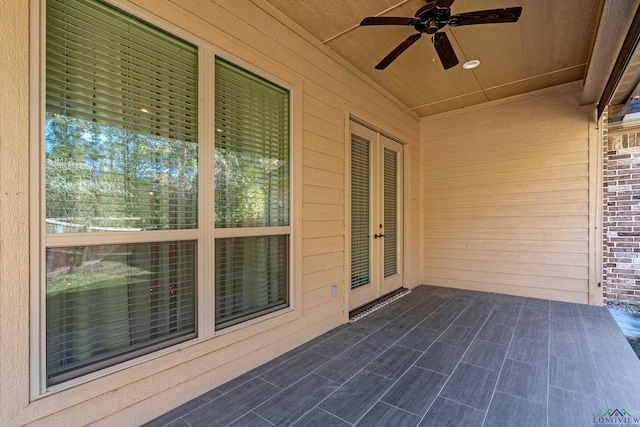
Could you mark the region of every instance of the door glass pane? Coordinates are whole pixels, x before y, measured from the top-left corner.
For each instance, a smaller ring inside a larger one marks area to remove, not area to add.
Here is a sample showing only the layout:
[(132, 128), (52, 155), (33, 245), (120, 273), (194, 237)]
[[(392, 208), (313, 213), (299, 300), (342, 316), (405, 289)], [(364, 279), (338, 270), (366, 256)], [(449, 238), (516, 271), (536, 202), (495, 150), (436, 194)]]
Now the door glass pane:
[(354, 289), (367, 284), (371, 282), (370, 273), (370, 149), (370, 142), (352, 133), (351, 150), (351, 288)]
[(46, 356), (47, 384), (52, 385), (123, 361), (157, 349), (159, 344), (183, 341), (195, 336), (195, 311), (196, 243), (192, 241), (51, 248), (47, 248), (46, 317)]
[(398, 273), (398, 254), (397, 256), (398, 246), (398, 153), (385, 147), (384, 152), (384, 222), (384, 278), (388, 277)]

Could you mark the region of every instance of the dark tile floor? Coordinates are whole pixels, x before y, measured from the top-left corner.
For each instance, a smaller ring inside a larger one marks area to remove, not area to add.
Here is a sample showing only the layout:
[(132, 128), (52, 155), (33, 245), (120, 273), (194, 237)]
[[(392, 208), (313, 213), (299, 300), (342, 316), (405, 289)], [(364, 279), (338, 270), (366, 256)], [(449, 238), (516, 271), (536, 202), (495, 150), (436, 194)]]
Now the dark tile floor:
[(341, 326), (286, 354), (177, 408), (150, 422), (146, 426), (386, 426), (593, 426), (606, 411), (618, 409), (640, 418), (640, 363), (606, 308), (420, 285), (406, 296), (357, 322)]

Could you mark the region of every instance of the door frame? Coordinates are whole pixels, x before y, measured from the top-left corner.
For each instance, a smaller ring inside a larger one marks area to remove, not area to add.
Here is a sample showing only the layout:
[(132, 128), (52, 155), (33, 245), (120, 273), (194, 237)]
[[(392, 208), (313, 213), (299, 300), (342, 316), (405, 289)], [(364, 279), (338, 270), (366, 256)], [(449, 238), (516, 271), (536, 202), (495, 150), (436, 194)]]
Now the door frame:
[[(352, 303), (360, 305), (366, 304), (371, 301), (362, 302), (362, 300), (352, 301), (351, 282), (351, 166), (351, 140), (352, 130), (359, 128), (365, 132), (375, 134), (375, 140), (372, 145), (370, 172), (373, 179), (376, 164), (382, 165), (383, 160), (378, 157), (384, 153), (385, 144), (382, 138), (387, 139), (393, 145), (397, 144), (398, 152), (401, 157), (398, 174), (398, 217), (399, 217), (397, 246), (401, 253), (398, 263), (398, 268), (401, 273), (401, 282), (398, 287), (405, 287), (408, 279), (408, 247), (406, 238), (408, 229), (407, 210), (407, 202), (409, 195), (407, 189), (407, 144), (353, 117), (349, 117), (346, 121), (345, 144), (345, 278), (344, 283), (345, 309), (347, 318), (350, 310), (356, 308)], [(376, 296), (372, 301), (385, 294), (378, 289), (383, 279), (383, 264), (377, 262), (370, 256), (373, 261), (371, 268), (371, 278), (376, 280)], [(382, 211), (382, 207), (378, 208), (378, 203), (384, 202), (379, 198), (374, 196), (376, 192), (383, 191), (378, 184), (373, 182), (370, 190), (371, 198), (371, 209), (378, 209)], [(370, 226), (373, 234), (374, 223), (372, 219)], [(383, 175), (384, 171), (381, 166), (379, 173)], [(380, 252), (382, 259), (384, 254), (384, 248)]]

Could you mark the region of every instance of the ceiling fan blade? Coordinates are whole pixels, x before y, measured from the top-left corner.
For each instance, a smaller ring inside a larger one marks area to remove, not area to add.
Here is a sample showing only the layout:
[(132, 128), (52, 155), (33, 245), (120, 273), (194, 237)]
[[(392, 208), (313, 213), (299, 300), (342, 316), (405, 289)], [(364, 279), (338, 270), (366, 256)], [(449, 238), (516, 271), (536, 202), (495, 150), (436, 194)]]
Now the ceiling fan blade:
[(463, 13), (454, 15), (450, 17), (449, 25), (453, 27), (458, 26), (481, 24), (518, 22), (523, 7), (513, 7), (511, 8), (497, 9)]
[(459, 63), (459, 61), (451, 44), (446, 33), (442, 32), (436, 32), (433, 37), (433, 43), (436, 51), (440, 59), (445, 70), (453, 67)]
[(364, 18), (360, 24), (360, 26), (381, 25), (412, 25), (416, 18), (406, 17), (391, 17), (382, 16), (378, 17), (370, 17)]
[(407, 49), (421, 37), (421, 33), (417, 33), (409, 37), (399, 45), (392, 51), (381, 61), (375, 67), (376, 69), (383, 70), (392, 62), (402, 53)]
[(454, 2), (454, 0), (436, 0), (434, 6), (440, 8), (450, 8), (451, 6)]

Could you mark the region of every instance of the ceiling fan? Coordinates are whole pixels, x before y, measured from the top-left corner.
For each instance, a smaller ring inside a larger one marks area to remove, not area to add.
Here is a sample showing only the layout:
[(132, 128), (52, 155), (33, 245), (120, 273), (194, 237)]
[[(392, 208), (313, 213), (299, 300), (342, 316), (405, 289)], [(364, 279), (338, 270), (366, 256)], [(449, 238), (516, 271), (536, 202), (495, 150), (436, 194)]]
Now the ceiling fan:
[(400, 44), (375, 66), (376, 69), (384, 69), (421, 37), (423, 33), (432, 34), (432, 42), (445, 70), (451, 68), (459, 63), (454, 50), (445, 32), (438, 32), (447, 25), (452, 27), (481, 24), (517, 22), (523, 7), (516, 7), (470, 12), (452, 15), (450, 8), (455, 0), (427, 0), (427, 4), (418, 9), (414, 17), (392, 17), (382, 16), (368, 17), (363, 19), (359, 26), (386, 25), (412, 25), (418, 33), (412, 35)]

